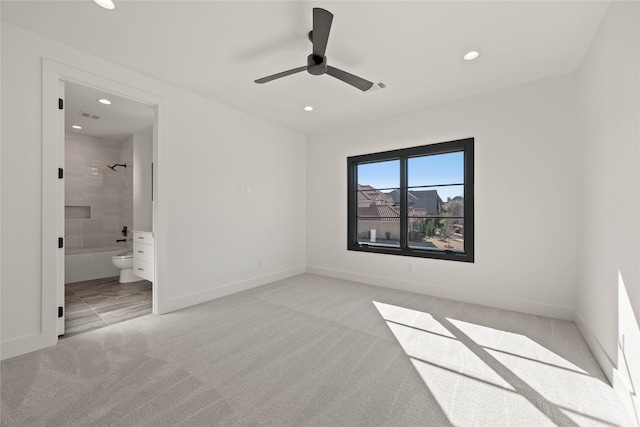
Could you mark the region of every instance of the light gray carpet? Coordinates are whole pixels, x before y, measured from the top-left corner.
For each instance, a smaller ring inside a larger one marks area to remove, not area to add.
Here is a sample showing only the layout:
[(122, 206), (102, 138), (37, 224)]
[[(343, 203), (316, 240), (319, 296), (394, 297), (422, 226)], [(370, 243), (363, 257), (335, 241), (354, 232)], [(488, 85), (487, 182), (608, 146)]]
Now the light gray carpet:
[(148, 316), (65, 339), (55, 347), (2, 362), (2, 426), (172, 426), (242, 425), (247, 426), (365, 426), (632, 425), (573, 323), (527, 315), (340, 280), (306, 274), (162, 316)]

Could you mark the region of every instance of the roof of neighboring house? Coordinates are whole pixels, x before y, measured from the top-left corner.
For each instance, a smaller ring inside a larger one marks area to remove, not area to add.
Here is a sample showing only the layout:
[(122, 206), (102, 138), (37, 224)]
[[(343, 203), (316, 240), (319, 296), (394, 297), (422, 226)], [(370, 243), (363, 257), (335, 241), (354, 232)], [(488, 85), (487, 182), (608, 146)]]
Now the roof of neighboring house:
[[(399, 204), (400, 202), (400, 194), (399, 190), (394, 190), (389, 193), (388, 193), (392, 198), (394, 202), (394, 203)], [(408, 200), (409, 204), (415, 203), (418, 199), (417, 197), (409, 192), (408, 196)]]
[(423, 217), (427, 216), (427, 210), (423, 208), (421, 208), (409, 207), (409, 217)]
[(358, 217), (364, 219), (369, 219), (375, 221), (398, 222), (400, 217), (399, 208), (386, 204), (381, 204), (379, 205), (373, 203), (366, 207), (358, 207)]
[[(400, 217), (400, 212), (399, 207), (385, 204), (377, 205), (372, 203), (372, 204), (366, 207), (358, 207), (358, 218), (366, 220), (375, 221), (398, 222)], [(426, 209), (410, 207), (409, 210), (409, 217), (423, 217), (427, 215)]]
[[(440, 211), (439, 207), (444, 203), (438, 194), (437, 190), (410, 190), (408, 193), (408, 202), (410, 207), (412, 206), (417, 209), (423, 209), (425, 212), (424, 216), (428, 215), (437, 215)], [(396, 204), (400, 204), (400, 194), (399, 190), (394, 190), (388, 193)], [(423, 216), (422, 214), (417, 214), (414, 216)]]
[(414, 207), (426, 209), (428, 215), (436, 215), (440, 212), (440, 208), (443, 202), (436, 190), (410, 190), (410, 194), (414, 195), (418, 200), (414, 202)]
[(437, 197), (442, 203), (442, 199), (439, 196), (437, 190), (410, 190), (409, 193), (413, 195), (419, 199), (426, 199), (433, 198)]
[(368, 185), (362, 185), (358, 184), (358, 192), (357, 197), (359, 201), (365, 200), (378, 201), (388, 203), (393, 203), (393, 198), (387, 194), (384, 193)]

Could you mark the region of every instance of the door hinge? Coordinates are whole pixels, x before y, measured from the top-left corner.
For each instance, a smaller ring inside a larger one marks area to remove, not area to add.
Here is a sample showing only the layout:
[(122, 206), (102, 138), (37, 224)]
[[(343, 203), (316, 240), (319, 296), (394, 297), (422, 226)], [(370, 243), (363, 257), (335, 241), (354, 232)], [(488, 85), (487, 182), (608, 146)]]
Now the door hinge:
[(59, 179), (63, 179), (64, 175), (63, 168), (58, 168), (58, 177)]
[(60, 306), (58, 308), (58, 318), (62, 318), (63, 316), (63, 308), (64, 307)]
[(63, 237), (59, 237), (58, 240), (58, 248), (63, 248), (64, 246), (64, 241)]
[(64, 103), (62, 98), (59, 98), (58, 103), (58, 107), (61, 111), (64, 107)]

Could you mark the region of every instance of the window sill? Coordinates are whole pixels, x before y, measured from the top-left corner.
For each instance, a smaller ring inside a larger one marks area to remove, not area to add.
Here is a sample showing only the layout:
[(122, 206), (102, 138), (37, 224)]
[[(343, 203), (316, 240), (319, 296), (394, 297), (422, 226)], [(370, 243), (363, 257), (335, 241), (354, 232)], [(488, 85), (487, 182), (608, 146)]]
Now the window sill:
[(474, 263), (473, 255), (468, 253), (456, 251), (444, 250), (432, 250), (405, 248), (378, 245), (356, 244), (350, 244), (347, 249), (353, 251), (375, 253), (381, 254), (425, 258), (438, 259)]

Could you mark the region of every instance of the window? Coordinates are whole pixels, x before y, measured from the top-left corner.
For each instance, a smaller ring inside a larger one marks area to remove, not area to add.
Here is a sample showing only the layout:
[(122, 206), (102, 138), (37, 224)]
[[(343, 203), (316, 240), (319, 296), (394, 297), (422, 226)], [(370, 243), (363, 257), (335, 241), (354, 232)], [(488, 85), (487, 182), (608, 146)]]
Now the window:
[(473, 202), (473, 138), (372, 154), (348, 157), (348, 250), (470, 262), (474, 261)]

